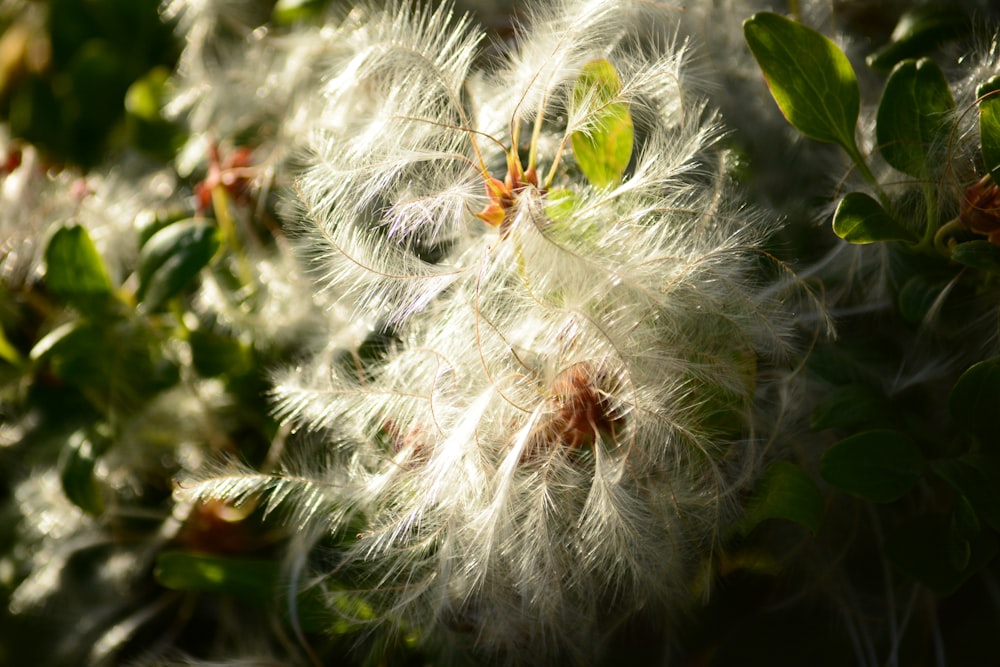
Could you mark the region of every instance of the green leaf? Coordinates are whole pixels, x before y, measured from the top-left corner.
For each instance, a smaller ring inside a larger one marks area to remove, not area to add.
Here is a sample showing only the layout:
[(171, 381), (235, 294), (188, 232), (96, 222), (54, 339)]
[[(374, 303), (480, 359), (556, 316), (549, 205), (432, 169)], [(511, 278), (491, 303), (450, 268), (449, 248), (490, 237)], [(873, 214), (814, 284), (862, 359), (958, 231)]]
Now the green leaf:
[(981, 150), (985, 166), (996, 182), (1000, 182), (1000, 76), (995, 76), (978, 87), (976, 92), (978, 100), (979, 112), (979, 123)]
[(951, 259), (956, 262), (983, 271), (1000, 271), (1000, 247), (986, 240), (974, 240), (958, 244), (953, 247), (951, 253)]
[(203, 377), (213, 377), (224, 374), (235, 376), (243, 374), (249, 371), (251, 367), (250, 353), (246, 346), (241, 343), (239, 339), (213, 331), (200, 329), (196, 329), (190, 332), (188, 340), (191, 348), (193, 365), (196, 371)]
[(821, 493), (812, 481), (800, 468), (786, 461), (777, 461), (767, 469), (758, 483), (753, 496), (748, 504), (744, 517), (739, 523), (740, 533), (747, 534), (763, 521), (770, 519), (783, 519), (802, 525), (814, 534), (818, 532), (824, 515), (824, 501)]
[(51, 331), (38, 342), (30, 352), (30, 358), (35, 362), (48, 364), (52, 375), (76, 387), (99, 409), (122, 412), (138, 408), (146, 400), (177, 381), (177, 369), (173, 362), (164, 356), (160, 342), (144, 320), (135, 319), (109, 322), (92, 322), (78, 319), (67, 323)]
[(579, 204), (578, 198), (572, 190), (562, 189), (551, 189), (546, 194), (544, 209), (545, 215), (551, 220), (556, 222), (568, 219)]
[(949, 483), (969, 504), (977, 517), (995, 530), (1000, 531), (1000, 471), (991, 476), (979, 466), (974, 465), (963, 458), (939, 460), (930, 462), (931, 471)]
[(160, 308), (164, 303), (184, 289), (211, 260), (220, 245), (218, 230), (215, 226), (201, 221), (188, 220), (170, 225), (155, 233), (143, 247), (140, 253), (138, 270), (139, 282), (137, 297), (150, 310), (154, 311)]
[[(912, 577), (940, 595), (951, 594), (965, 581), (988, 564), (998, 552), (998, 542), (996, 536), (985, 532), (975, 536), (956, 535), (952, 520), (943, 516), (921, 516), (913, 519), (892, 530), (887, 539), (887, 550), (890, 561), (902, 572)], [(957, 566), (964, 562), (964, 567)]]
[(866, 244), (882, 241), (905, 241), (916, 242), (918, 239), (916, 235), (892, 218), (876, 200), (862, 192), (851, 192), (844, 196), (834, 213), (833, 230), (840, 238), (855, 244)]
[(5, 333), (2, 326), (0, 326), (0, 358), (15, 366), (19, 366), (22, 361), (21, 355), (13, 344), (10, 342)]
[(984, 444), (988, 443), (994, 446), (1000, 446), (1000, 356), (976, 363), (964, 372), (953, 387), (950, 397), (950, 410), (953, 418), (961, 430), (973, 434)]
[(128, 89), (125, 96), (126, 124), (131, 142), (139, 149), (166, 161), (172, 159), (185, 140), (180, 126), (164, 118), (162, 110), (168, 95), (169, 78), (171, 73), (170, 69), (160, 66), (152, 69), (144, 76), (133, 83)]
[(837, 429), (892, 425), (895, 420), (891, 406), (884, 396), (869, 386), (861, 384), (851, 384), (831, 390), (816, 407), (810, 417), (810, 428), (815, 431), (832, 428)]
[(331, 0), (278, 0), (274, 7), (272, 15), (274, 21), (279, 24), (286, 25), (299, 21), (306, 20), (320, 13)]
[(36, 343), (28, 355), (36, 362), (47, 361), (51, 363), (53, 374), (62, 379), (74, 383), (102, 383), (106, 378), (106, 363), (104, 338), (99, 325), (81, 320), (75, 320), (66, 323), (52, 330)]
[(59, 468), (62, 487), (68, 499), (87, 513), (96, 516), (104, 511), (104, 501), (100, 483), (95, 476), (95, 468), (100, 456), (108, 447), (107, 441), (100, 437), (83, 431), (77, 431), (70, 438), (61, 458)]
[(157, 121), (162, 119), (161, 110), (165, 96), (165, 89), (170, 76), (170, 69), (161, 66), (152, 69), (146, 75), (132, 83), (126, 93), (124, 102), (126, 111), (133, 116), (148, 121)]
[(112, 293), (112, 285), (102, 259), (86, 229), (79, 225), (70, 225), (59, 228), (50, 240), (45, 252), (46, 269), (45, 282), (50, 291), (59, 299), (85, 313), (94, 313), (106, 304)]
[(578, 110), (582, 107), (589, 109), (586, 129), (571, 133), (571, 143), (577, 163), (590, 182), (597, 187), (610, 187), (619, 184), (632, 155), (634, 139), (634, 126), (627, 103), (616, 100), (621, 92), (621, 81), (612, 64), (604, 59), (588, 62), (574, 86), (572, 96), (573, 108)]
[(931, 3), (912, 8), (903, 13), (892, 34), (890, 42), (867, 57), (866, 61), (869, 66), (880, 71), (887, 71), (904, 59), (915, 58), (928, 53), (944, 42), (958, 35), (970, 25), (968, 20), (961, 12), (949, 7), (939, 6)]
[(906, 60), (898, 64), (891, 73), (884, 90), (877, 113), (876, 134), (881, 153), (889, 164), (900, 171), (917, 178), (929, 178), (938, 173), (946, 163), (947, 141), (953, 125), (951, 113), (955, 105), (950, 89), (939, 67), (931, 60), (925, 58), (918, 61)]
[(182, 551), (165, 551), (158, 556), (154, 573), (156, 580), (164, 587), (175, 590), (208, 592), (231, 595), (260, 606), (273, 605), (277, 594), (277, 584), (279, 576), (279, 566), (277, 562), (226, 557)]
[(818, 32), (792, 20), (770, 12), (761, 12), (744, 22), (745, 38), (762, 71), (777, 105), (791, 124), (805, 135), (817, 140), (842, 145), (854, 159), (859, 156), (855, 136), (860, 104), (860, 93), (856, 76), (847, 58), (837, 45)]
[(909, 437), (897, 431), (887, 430), (874, 430), (861, 433), (842, 440), (828, 449), (821, 459), (820, 473), (824, 480), (840, 490), (849, 494), (872, 502), (883, 503), (896, 500), (909, 491), (924, 473), (926, 466), (919, 448)]
[(138, 237), (138, 245), (140, 249), (159, 231), (172, 224), (188, 218), (188, 212), (182, 208), (175, 209), (159, 208), (148, 208), (140, 211), (136, 216), (133, 222), (133, 227)]

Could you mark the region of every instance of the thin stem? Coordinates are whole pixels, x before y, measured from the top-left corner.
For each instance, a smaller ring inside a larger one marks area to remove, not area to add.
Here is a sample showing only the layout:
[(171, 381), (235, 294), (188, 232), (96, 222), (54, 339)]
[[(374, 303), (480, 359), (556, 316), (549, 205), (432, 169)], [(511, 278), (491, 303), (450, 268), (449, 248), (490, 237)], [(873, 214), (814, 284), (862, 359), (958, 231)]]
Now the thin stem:
[(865, 161), (856, 144), (846, 148), (849, 156), (858, 169), (865, 181), (877, 188), (881, 199), (884, 195), (878, 185), (877, 180)]
[(927, 216), (926, 224), (923, 237), (917, 247), (919, 250), (930, 251), (933, 249), (936, 234), (939, 228), (938, 221), (937, 200), (935, 187), (929, 183), (925, 183), (923, 187), (923, 191)]
[(213, 209), (223, 238), (223, 243), (228, 246), (235, 256), (241, 282), (245, 285), (255, 288), (252, 269), (238, 237), (235, 223), (230, 212), (228, 194), (224, 185), (220, 184), (213, 188), (211, 193)]
[[(545, 112), (546, 99), (544, 95), (540, 103), (533, 127), (531, 141), (529, 147), (529, 151), (528, 170), (534, 170), (536, 166), (537, 152), (537, 145), (540, 138)], [(518, 150), (515, 144), (514, 151)]]

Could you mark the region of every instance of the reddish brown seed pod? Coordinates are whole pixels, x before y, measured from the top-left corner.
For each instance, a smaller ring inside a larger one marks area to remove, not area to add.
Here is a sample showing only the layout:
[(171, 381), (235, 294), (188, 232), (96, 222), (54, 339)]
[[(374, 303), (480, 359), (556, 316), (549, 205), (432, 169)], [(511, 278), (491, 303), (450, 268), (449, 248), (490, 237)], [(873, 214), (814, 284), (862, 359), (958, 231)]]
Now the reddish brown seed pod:
[(988, 174), (975, 184), (966, 189), (960, 205), (959, 218), (961, 224), (969, 230), (977, 234), (985, 235), (991, 243), (1000, 244), (1000, 188)]
[(552, 383), (549, 396), (546, 402), (550, 411), (526, 448), (523, 460), (530, 460), (541, 454), (555, 450), (570, 452), (593, 446), (600, 437), (614, 437), (621, 425), (622, 417), (615, 414), (602, 387), (603, 374), (589, 362), (579, 362), (568, 367), (558, 373)]

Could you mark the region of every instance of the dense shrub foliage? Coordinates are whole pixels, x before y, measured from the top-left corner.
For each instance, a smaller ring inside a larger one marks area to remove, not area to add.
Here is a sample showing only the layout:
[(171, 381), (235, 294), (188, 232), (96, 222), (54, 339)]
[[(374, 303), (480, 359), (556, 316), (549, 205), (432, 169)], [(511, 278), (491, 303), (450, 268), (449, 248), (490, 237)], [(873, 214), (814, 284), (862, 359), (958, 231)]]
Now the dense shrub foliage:
[(561, 0), (549, 3), (285, 0), (0, 0), (0, 665), (450, 665), (455, 664), (992, 665), (1000, 610), (1000, 71), (993, 2), (695, 0), (682, 5), (644, 0)]

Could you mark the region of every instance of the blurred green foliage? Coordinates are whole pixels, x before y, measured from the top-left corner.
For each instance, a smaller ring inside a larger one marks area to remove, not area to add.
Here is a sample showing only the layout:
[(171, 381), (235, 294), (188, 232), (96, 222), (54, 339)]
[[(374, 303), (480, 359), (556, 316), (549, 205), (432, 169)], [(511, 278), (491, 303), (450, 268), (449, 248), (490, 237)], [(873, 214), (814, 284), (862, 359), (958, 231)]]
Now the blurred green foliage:
[[(159, 0), (55, 0), (27, 3), (22, 14), (10, 20), (0, 44), (0, 115), (8, 124), (12, 135), (26, 140), (46, 150), (53, 160), (93, 167), (113, 148), (122, 148), (131, 138), (139, 140), (139, 144), (162, 150), (162, 139), (148, 125), (128, 127), (124, 102), (130, 87), (138, 80), (155, 75), (156, 68), (172, 68), (178, 52), (170, 27), (159, 20)], [(132, 114), (149, 124), (150, 117)]]

